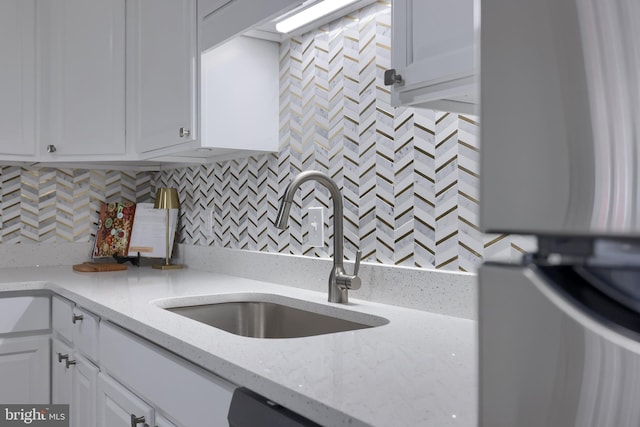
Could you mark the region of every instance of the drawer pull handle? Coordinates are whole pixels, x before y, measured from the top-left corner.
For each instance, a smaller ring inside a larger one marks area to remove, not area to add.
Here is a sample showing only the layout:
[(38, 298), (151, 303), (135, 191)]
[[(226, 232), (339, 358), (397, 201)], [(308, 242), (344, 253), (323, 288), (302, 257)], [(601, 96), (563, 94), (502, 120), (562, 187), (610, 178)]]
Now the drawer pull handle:
[(66, 361), (65, 359), (66, 364), (66, 368), (68, 368), (72, 365), (76, 365), (77, 362), (75, 360), (71, 360), (67, 359)]
[(82, 321), (83, 319), (83, 315), (78, 315), (74, 313), (72, 317), (72, 323), (75, 324), (76, 324), (77, 321)]
[(131, 414), (131, 427), (135, 427), (139, 424), (142, 424), (146, 427), (148, 427), (148, 424), (145, 423), (145, 418), (144, 416), (140, 417), (136, 417), (136, 415), (135, 414)]
[(59, 352), (58, 353), (58, 362), (60, 363), (64, 360), (68, 360), (68, 354), (63, 354)]

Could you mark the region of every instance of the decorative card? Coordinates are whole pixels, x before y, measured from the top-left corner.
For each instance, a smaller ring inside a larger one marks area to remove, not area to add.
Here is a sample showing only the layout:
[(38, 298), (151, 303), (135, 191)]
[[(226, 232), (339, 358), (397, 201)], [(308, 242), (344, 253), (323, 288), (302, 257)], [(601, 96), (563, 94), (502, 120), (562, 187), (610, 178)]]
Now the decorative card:
[(107, 204), (102, 204), (101, 208), (99, 221), (94, 250), (93, 257), (109, 257), (115, 255), (124, 257), (128, 255), (129, 244), (135, 215), (136, 205), (130, 202), (114, 202)]

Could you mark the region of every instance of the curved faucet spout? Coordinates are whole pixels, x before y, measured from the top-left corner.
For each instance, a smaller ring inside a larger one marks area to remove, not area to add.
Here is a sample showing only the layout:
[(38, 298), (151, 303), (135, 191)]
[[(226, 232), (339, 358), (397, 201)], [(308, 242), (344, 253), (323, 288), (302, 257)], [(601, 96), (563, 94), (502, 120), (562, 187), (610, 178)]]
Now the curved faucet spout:
[(356, 270), (353, 276), (345, 274), (343, 261), (344, 257), (343, 239), (343, 207), (342, 196), (338, 187), (334, 181), (327, 175), (318, 171), (305, 171), (297, 175), (290, 183), (287, 187), (281, 202), (278, 214), (274, 223), (277, 228), (282, 229), (286, 228), (294, 195), (300, 186), (304, 183), (312, 180), (320, 183), (329, 190), (333, 203), (333, 247), (334, 251), (333, 258), (333, 268), (329, 280), (329, 302), (348, 303), (348, 289), (357, 289), (360, 285), (360, 278), (357, 277), (357, 266), (359, 266), (360, 252), (359, 250), (356, 262)]
[(342, 196), (338, 187), (334, 181), (327, 175), (318, 171), (304, 171), (299, 174), (290, 182), (285, 191), (275, 223), (276, 227), (280, 229), (286, 228), (294, 195), (303, 183), (312, 180), (318, 182), (328, 189), (331, 195), (333, 204), (334, 226), (334, 264), (339, 261), (342, 265), (343, 253), (343, 226), (342, 222), (343, 212), (343, 207)]

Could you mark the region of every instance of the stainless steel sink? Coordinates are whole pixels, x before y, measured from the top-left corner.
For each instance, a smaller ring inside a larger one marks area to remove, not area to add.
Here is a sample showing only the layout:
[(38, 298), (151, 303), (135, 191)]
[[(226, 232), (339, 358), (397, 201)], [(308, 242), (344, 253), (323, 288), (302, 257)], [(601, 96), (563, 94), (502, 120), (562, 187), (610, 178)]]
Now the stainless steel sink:
[[(325, 310), (333, 311), (330, 315), (269, 301), (244, 301), (215, 302), (211, 304), (172, 307), (163, 307), (167, 310), (237, 335), (256, 338), (292, 338), (328, 334), (369, 328), (386, 324), (388, 320), (380, 317), (324, 306), (317, 304), (306, 303), (307, 306), (317, 306)], [(345, 315), (360, 316), (360, 321), (344, 319)]]

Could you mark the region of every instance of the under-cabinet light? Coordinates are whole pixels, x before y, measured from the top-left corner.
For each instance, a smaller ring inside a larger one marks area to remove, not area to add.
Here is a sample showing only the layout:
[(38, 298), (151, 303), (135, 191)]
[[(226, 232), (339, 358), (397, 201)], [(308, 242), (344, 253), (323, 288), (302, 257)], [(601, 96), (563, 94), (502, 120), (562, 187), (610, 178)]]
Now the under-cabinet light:
[(276, 31), (283, 33), (288, 33), (309, 23), (317, 19), (329, 14), (357, 1), (358, 0), (324, 0), (291, 16), (276, 24)]

